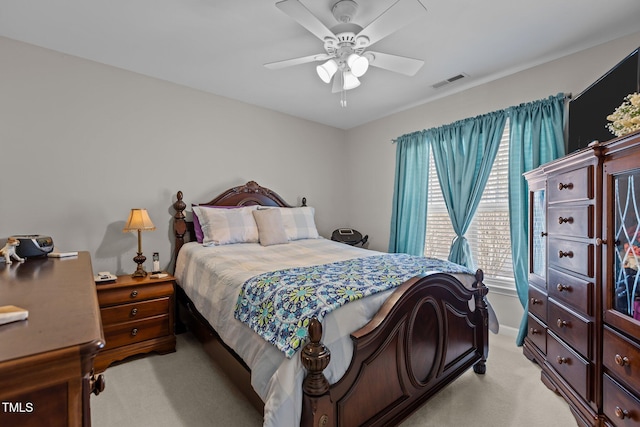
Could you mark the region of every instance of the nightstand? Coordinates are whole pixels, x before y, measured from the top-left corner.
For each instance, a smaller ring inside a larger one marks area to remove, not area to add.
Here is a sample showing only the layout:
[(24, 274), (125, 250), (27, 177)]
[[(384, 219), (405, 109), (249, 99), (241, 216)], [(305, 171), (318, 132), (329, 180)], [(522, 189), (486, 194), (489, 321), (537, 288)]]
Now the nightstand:
[(128, 357), (154, 351), (163, 354), (175, 351), (176, 340), (174, 332), (174, 300), (175, 278), (170, 275), (155, 280), (148, 275), (143, 278), (133, 278), (129, 275), (118, 276), (115, 282), (96, 285), (106, 345), (95, 358), (94, 365), (96, 372), (102, 372), (112, 363)]

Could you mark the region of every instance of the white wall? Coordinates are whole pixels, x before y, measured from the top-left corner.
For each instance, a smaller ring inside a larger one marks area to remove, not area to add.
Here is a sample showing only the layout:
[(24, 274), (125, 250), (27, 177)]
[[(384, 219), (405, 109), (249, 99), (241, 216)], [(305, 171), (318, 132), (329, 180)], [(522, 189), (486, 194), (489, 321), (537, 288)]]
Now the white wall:
[[(375, 121), (350, 130), (347, 136), (347, 158), (352, 159), (348, 170), (350, 186), (349, 226), (370, 235), (370, 249), (384, 250), (388, 248), (395, 166), (395, 146), (390, 141), (404, 134), (450, 123), (462, 119), (555, 95), (560, 92), (578, 94), (640, 45), (640, 32), (629, 36), (503, 78)], [(488, 295), (502, 324), (512, 328), (518, 327), (522, 314), (522, 309), (513, 295), (501, 295), (495, 290)]]
[(133, 259), (137, 242), (135, 234), (121, 232), (131, 207), (147, 208), (157, 230), (143, 233), (143, 250), (148, 259), (146, 266), (150, 269), (152, 252), (159, 252), (162, 266), (167, 266), (171, 257), (172, 207), (176, 192), (182, 190), (187, 204), (208, 201), (224, 189), (253, 180), (276, 191), (291, 204), (299, 204), (304, 195), (315, 208), (319, 232), (325, 236), (346, 222), (347, 202), (345, 193), (333, 191), (344, 184), (346, 168), (335, 162), (342, 158), (346, 135), (344, 131), (278, 113), (4, 38), (0, 38), (0, 155), (3, 172), (0, 182), (0, 240), (14, 234), (42, 234), (51, 236), (60, 251), (90, 251), (95, 272), (109, 270), (121, 274), (135, 271)]

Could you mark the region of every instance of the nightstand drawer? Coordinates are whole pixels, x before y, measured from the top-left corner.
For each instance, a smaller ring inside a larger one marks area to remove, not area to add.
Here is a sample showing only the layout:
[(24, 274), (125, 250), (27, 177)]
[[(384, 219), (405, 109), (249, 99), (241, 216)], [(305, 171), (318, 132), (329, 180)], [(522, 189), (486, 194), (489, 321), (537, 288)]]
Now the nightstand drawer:
[(607, 418), (618, 427), (623, 426), (640, 426), (640, 400), (621, 385), (605, 374), (603, 377), (603, 411)]
[(603, 363), (610, 373), (619, 380), (625, 383), (633, 389), (640, 390), (640, 348), (635, 344), (626, 338), (610, 329), (605, 326), (603, 338)]
[(105, 327), (118, 323), (137, 320), (168, 313), (169, 311), (170, 297), (164, 297), (157, 299), (137, 302), (104, 308), (100, 309), (103, 325)]
[(106, 343), (105, 349), (109, 349), (139, 342), (154, 338), (169, 335), (170, 329), (169, 315), (163, 315), (142, 320), (116, 324), (108, 327), (104, 327), (104, 332)]
[(167, 282), (151, 283), (147, 282), (139, 285), (136, 284), (128, 286), (110, 289), (98, 287), (98, 298), (100, 306), (102, 307), (130, 302), (169, 296), (173, 294), (173, 282)]
[(591, 344), (591, 322), (580, 317), (561, 306), (554, 301), (550, 299), (548, 309), (548, 327), (562, 339), (572, 346), (580, 353), (588, 358), (592, 358), (590, 350)]
[(584, 359), (577, 353), (563, 343), (550, 332), (547, 337), (547, 363), (567, 381), (573, 388), (577, 392), (586, 400), (591, 400), (588, 386), (591, 381), (591, 374), (590, 363)]

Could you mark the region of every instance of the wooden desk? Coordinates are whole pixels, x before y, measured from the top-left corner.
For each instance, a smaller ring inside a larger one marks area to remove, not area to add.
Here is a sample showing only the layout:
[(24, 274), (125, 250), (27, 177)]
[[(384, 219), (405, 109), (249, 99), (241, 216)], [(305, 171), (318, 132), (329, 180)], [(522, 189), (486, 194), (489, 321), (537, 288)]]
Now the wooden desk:
[(27, 309), (30, 315), (27, 320), (0, 325), (0, 426), (91, 426), (89, 400), (91, 391), (97, 394), (105, 387), (102, 376), (93, 376), (93, 359), (104, 343), (99, 309), (90, 256), (87, 252), (80, 252), (78, 257), (58, 259), (32, 258), (23, 263), (13, 262), (12, 266), (0, 262), (0, 305), (14, 305)]

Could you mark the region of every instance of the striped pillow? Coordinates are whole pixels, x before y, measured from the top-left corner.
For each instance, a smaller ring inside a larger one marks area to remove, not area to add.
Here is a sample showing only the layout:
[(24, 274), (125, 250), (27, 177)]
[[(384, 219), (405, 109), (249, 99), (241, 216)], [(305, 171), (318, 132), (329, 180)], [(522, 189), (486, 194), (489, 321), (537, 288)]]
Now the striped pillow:
[(292, 241), (302, 239), (311, 239), (320, 238), (314, 220), (314, 207), (305, 207), (283, 208), (279, 208), (281, 214), (282, 220), (288, 239)]
[(257, 243), (259, 239), (258, 229), (252, 213), (257, 207), (251, 206), (234, 209), (208, 209), (203, 207), (195, 206), (193, 208), (197, 215), (203, 232), (203, 240), (202, 242), (204, 246), (214, 246), (235, 243)]

